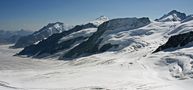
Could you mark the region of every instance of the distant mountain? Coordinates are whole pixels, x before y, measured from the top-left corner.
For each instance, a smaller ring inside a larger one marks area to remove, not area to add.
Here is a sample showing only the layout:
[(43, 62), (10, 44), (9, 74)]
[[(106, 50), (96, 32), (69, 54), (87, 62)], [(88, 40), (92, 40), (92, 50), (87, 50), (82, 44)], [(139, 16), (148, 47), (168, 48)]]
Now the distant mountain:
[(32, 31), (24, 30), (22, 29), (18, 31), (10, 31), (0, 30), (0, 44), (12, 44), (16, 42), (20, 37), (28, 35), (32, 33)]
[(156, 21), (162, 22), (175, 21), (182, 21), (187, 17), (185, 13), (178, 12), (177, 10), (172, 10), (172, 11), (167, 14), (166, 14), (160, 18), (155, 20)]
[(64, 24), (60, 22), (55, 22), (57, 23), (50, 23), (46, 26), (45, 26), (39, 30), (27, 36), (22, 37), (18, 40), (14, 46), (11, 47), (14, 48), (22, 48), (30, 45), (35, 44), (41, 41), (42, 40), (43, 40), (56, 33), (60, 33), (67, 30), (68, 29), (70, 29), (65, 27), (67, 26), (64, 26)]
[(104, 16), (100, 16), (100, 17), (94, 20), (89, 22), (89, 23), (81, 25), (78, 25), (73, 28), (66, 31), (64, 31), (61, 33), (55, 34), (51, 36), (46, 39), (41, 41), (37, 44), (35, 45), (31, 45), (25, 48), (17, 55), (23, 55), (32, 56), (38, 58), (49, 57), (53, 56), (55, 57), (63, 55), (64, 53), (81, 43), (85, 41), (95, 32), (96, 32), (98, 26), (108, 20), (108, 18)]
[(16, 55), (27, 55), (28, 57), (32, 56), (37, 58), (41, 58), (49, 56), (54, 54), (59, 53), (59, 54), (55, 56), (57, 56), (61, 54), (58, 52), (61, 52), (63, 54), (65, 51), (70, 49), (82, 42), (88, 39), (88, 37), (92, 35), (96, 30), (97, 25), (96, 27), (94, 24), (88, 23), (89, 24), (82, 25), (78, 25), (71, 29), (67, 31), (63, 31), (62, 33), (55, 34), (51, 36), (46, 39), (41, 41), (37, 44), (35, 45), (31, 45), (24, 48), (24, 50), (23, 50)]
[(98, 18), (94, 20), (89, 22), (90, 23), (94, 24), (94, 25), (98, 26), (103, 23), (109, 20), (109, 18), (105, 16), (102, 16), (98, 17)]

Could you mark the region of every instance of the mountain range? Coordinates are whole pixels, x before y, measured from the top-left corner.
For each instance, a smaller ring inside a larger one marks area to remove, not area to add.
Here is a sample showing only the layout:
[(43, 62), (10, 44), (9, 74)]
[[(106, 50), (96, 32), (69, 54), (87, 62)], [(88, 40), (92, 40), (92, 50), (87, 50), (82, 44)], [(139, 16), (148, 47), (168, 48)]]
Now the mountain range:
[(50, 23), (39, 30), (34, 32), (35, 33), (29, 34), (31, 35), (24, 36), (20, 38), (19, 39), (15, 44), (15, 45), (12, 46), (12, 48), (23, 48), (30, 45), (37, 43), (42, 40), (47, 38), (52, 35), (56, 33), (62, 33), (60, 32), (70, 29), (68, 28), (72, 28), (69, 26), (69, 27), (64, 25), (64, 24), (60, 22), (55, 22), (57, 23)]
[[(64, 32), (69, 30), (73, 28), (75, 26), (68, 25), (61, 22), (57, 22), (55, 23), (50, 23), (39, 30), (27, 36), (22, 37), (15, 43), (16, 44), (11, 47), (14, 48), (24, 48), (24, 47), (39, 43), (41, 41), (49, 37), (50, 36), (54, 35), (52, 34), (60, 33), (64, 31)], [(101, 16), (96, 19), (92, 21), (91, 21), (87, 23), (92, 23), (94, 25), (98, 27), (99, 25), (105, 21), (106, 21), (110, 20), (108, 18), (104, 16)]]
[[(102, 16), (93, 21), (89, 22), (88, 24), (82, 25), (78, 25), (66, 31), (62, 30), (57, 32), (59, 34), (53, 34), (55, 35), (47, 34), (49, 35), (45, 36), (49, 38), (44, 40), (42, 39), (46, 37), (43, 37), (37, 41), (42, 40), (38, 44), (29, 45), (16, 55), (26, 55), (29, 57), (39, 58), (52, 57), (59, 57), (59, 59), (75, 58), (90, 55), (107, 51), (119, 51), (129, 47), (131, 48), (131, 51), (135, 50), (139, 48), (147, 47), (152, 42), (148, 42), (148, 40), (143, 40), (142, 37), (149, 37), (155, 34), (161, 30), (158, 30), (163, 28), (163, 29), (168, 31), (162, 32), (162, 36), (163, 38), (167, 37), (166, 39), (171, 36), (175, 34), (179, 34), (186, 31), (184, 29), (188, 28), (189, 26), (186, 27), (184, 23), (192, 20), (192, 16), (190, 15), (188, 16), (184, 13), (179, 12), (175, 10), (173, 10), (167, 14), (164, 15), (160, 18), (153, 21), (146, 17), (138, 18), (121, 18), (113, 19), (109, 20), (106, 16)], [(39, 32), (40, 32), (46, 28), (47, 31), (47, 28), (54, 25), (55, 24), (49, 24), (49, 25), (40, 30)], [(30, 39), (24, 38), (27, 40), (31, 41)], [(26, 43), (20, 42), (24, 45)], [(17, 46), (17, 43), (14, 45)], [(61, 33), (58, 32), (63, 32)]]
[[(100, 17), (94, 20), (89, 22), (86, 24), (81, 25), (77, 25), (70, 29), (66, 31), (61, 32), (63, 33), (58, 33), (51, 36), (44, 40), (43, 40), (37, 44), (35, 44), (28, 46), (21, 52), (17, 55), (24, 53), (28, 53), (27, 56), (31, 56), (40, 58), (55, 54), (57, 53), (58, 54), (53, 56), (57, 56), (61, 54), (63, 53), (61, 52), (67, 52), (65, 51), (69, 50), (74, 47), (86, 40), (95, 32), (96, 32), (98, 26), (104, 22), (109, 20), (108, 19), (108, 18), (104, 16), (100, 16)], [(53, 44), (50, 44), (51, 43)]]
[(14, 31), (0, 30), (0, 44), (13, 44), (17, 42), (17, 41), (20, 37), (28, 35), (32, 33), (32, 31), (26, 30), (20, 29), (22, 30)]

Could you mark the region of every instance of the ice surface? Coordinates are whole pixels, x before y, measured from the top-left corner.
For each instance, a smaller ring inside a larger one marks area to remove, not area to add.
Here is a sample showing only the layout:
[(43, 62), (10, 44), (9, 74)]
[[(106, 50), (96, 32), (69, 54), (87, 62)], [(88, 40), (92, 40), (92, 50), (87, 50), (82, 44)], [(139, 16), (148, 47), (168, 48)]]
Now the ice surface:
[[(19, 50), (8, 49), (8, 45), (3, 45), (5, 46), (0, 46), (0, 56), (1, 54), (0, 61), (0, 89), (3, 90), (49, 90), (82, 90), (104, 90), (108, 89), (117, 90), (192, 90), (193, 80), (189, 79), (179, 80), (171, 76), (172, 72), (169, 72), (170, 66), (167, 64), (160, 61), (165, 61), (165, 59), (160, 59), (166, 57), (168, 54), (168, 57), (174, 57), (168, 53), (161, 52), (156, 54), (157, 55), (152, 55), (148, 52), (152, 50), (149, 48), (144, 48), (139, 51), (134, 52), (130, 53), (124, 52), (116, 53), (112, 52), (108, 52), (101, 54), (94, 55), (87, 57), (80, 58), (76, 60), (72, 61), (43, 60), (32, 59), (28, 58), (13, 57), (12, 55)], [(191, 54), (192, 48), (188, 48), (190, 49), (185, 49), (177, 52), (186, 52)], [(185, 55), (182, 56), (188, 59), (189, 57)], [(175, 54), (176, 58), (177, 57), (182, 55)]]

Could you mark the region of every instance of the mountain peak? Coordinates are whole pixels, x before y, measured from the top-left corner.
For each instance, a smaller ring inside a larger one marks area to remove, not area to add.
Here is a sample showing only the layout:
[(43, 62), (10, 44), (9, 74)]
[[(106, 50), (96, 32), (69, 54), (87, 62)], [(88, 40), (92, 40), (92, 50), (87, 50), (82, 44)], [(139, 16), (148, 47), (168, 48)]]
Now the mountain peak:
[(176, 10), (173, 10), (171, 11), (167, 14), (166, 14), (160, 18), (155, 20), (156, 21), (163, 22), (176, 21), (181, 21), (185, 19), (186, 18), (186, 14), (184, 13), (182, 13)]
[(173, 10), (169, 12), (168, 15), (173, 15), (173, 14), (186, 16), (186, 14), (178, 11), (177, 10)]
[(176, 10), (173, 10), (168, 13), (182, 13)]
[(97, 26), (98, 26), (103, 23), (109, 20), (109, 18), (103, 15), (104, 16), (101, 16), (90, 22), (91, 23), (92, 23)]
[[(60, 30), (64, 31), (66, 31), (72, 28), (73, 28), (73, 26), (68, 24), (65, 24), (61, 22), (56, 22), (54, 23), (50, 23), (43, 27), (42, 29), (44, 29), (53, 28), (58, 29), (63, 28)], [(60, 32), (61, 32), (62, 31), (60, 31)]]
[(109, 18), (103, 15), (99, 17), (95, 20), (107, 20), (105, 21), (109, 20)]
[(63, 25), (63, 23), (61, 22), (57, 22), (53, 23), (49, 23), (46, 27), (53, 27), (55, 25)]

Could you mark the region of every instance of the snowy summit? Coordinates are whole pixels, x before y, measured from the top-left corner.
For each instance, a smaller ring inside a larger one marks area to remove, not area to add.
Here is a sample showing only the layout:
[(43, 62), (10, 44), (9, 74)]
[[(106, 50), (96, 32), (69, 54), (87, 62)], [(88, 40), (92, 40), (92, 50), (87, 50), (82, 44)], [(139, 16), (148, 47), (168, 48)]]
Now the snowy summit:
[(176, 21), (181, 21), (185, 19), (186, 18), (186, 14), (184, 13), (182, 13), (176, 10), (172, 10), (172, 11), (167, 14), (166, 14), (160, 18), (158, 19), (156, 19), (156, 21), (163, 22)]
[(105, 16), (101, 16), (96, 19), (90, 22), (91, 23), (92, 23), (97, 26), (98, 26), (103, 23), (109, 20), (109, 18)]

